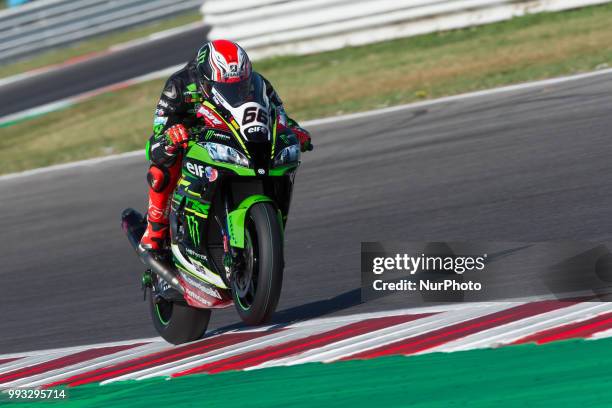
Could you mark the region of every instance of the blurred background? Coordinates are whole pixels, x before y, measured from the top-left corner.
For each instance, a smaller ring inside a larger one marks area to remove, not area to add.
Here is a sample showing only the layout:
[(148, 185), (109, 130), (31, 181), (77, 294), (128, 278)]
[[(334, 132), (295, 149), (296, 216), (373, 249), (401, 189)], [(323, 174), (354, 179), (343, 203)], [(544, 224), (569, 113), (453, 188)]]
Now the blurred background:
[[(249, 53), (257, 68), (275, 84), (292, 115), (301, 120), (324, 117), (578, 72), (605, 69), (609, 65), (612, 7), (607, 0), (325, 0), (239, 0), (235, 1), (203, 0), (40, 0), (27, 2), (11, 0), (3, 3), (11, 7), (0, 11), (0, 99), (10, 102), (0, 104), (1, 162), (0, 174), (71, 161), (140, 149), (150, 129), (154, 107), (165, 78), (192, 58), (205, 39), (226, 38), (238, 41)], [(14, 143), (26, 129), (34, 135), (26, 145)]]
[[(608, 0), (355, 0), (259, 0), (179, 0), (40, 0), (27, 2), (12, 0), (4, 3), (11, 7), (0, 11), (0, 98), (11, 103), (0, 104), (1, 173), (140, 149), (149, 131), (155, 103), (165, 78), (188, 61), (207, 39), (226, 38), (238, 41), (256, 62), (256, 68), (274, 83), (292, 114), (302, 120), (390, 106), (402, 103), (555, 76), (606, 68), (609, 62), (612, 8)], [(11, 143), (26, 130), (35, 134), (26, 147)]]

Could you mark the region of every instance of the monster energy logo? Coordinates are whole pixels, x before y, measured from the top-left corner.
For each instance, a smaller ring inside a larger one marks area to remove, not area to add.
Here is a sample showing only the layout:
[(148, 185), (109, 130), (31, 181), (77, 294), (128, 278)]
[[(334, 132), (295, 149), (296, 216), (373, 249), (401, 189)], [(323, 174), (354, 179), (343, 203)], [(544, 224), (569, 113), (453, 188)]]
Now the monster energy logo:
[(199, 246), (200, 245), (200, 241), (199, 222), (196, 218), (196, 217), (191, 215), (187, 215), (186, 217), (187, 221), (188, 229), (190, 237), (192, 241), (195, 246)]
[(205, 62), (206, 60), (207, 55), (208, 51), (208, 48), (205, 48), (201, 50), (200, 51), (197, 58), (198, 64), (201, 64)]
[(289, 144), (289, 140), (287, 136), (288, 135), (283, 134), (281, 135), (280, 136), (281, 140), (282, 139), (285, 144)]
[(205, 140), (207, 140), (207, 141), (215, 137), (220, 140), (225, 141), (226, 141), (230, 140), (230, 136), (224, 134), (218, 133), (213, 130), (208, 130), (205, 135)]

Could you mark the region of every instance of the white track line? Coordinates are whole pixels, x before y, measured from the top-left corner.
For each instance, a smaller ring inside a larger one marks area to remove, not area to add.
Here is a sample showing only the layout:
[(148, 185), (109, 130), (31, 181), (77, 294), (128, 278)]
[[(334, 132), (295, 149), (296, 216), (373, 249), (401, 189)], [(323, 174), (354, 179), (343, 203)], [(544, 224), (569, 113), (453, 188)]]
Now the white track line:
[[(252, 340), (252, 344), (240, 343), (210, 352), (149, 368), (104, 381), (102, 384), (128, 379), (135, 379), (139, 380), (149, 378), (168, 375), (201, 365), (257, 349), (263, 342), (268, 347), (289, 341), (303, 338), (335, 329), (352, 323), (374, 318), (385, 317), (400, 315), (430, 313), (448, 313), (449, 309), (462, 314), (467, 310), (476, 310), (485, 315), (491, 306), (498, 307), (501, 303), (478, 303), (434, 306), (378, 312), (372, 312), (352, 315), (321, 318), (299, 322), (286, 326), (282, 337), (267, 337)], [(511, 306), (517, 303), (506, 303)]]
[(330, 362), (358, 353), (436, 330), (452, 325), (500, 311), (516, 305), (516, 304), (501, 303), (494, 305), (490, 304), (485, 308), (476, 308), (469, 310), (456, 310), (447, 312), (441, 315), (435, 315), (353, 337), (295, 355), (266, 362), (245, 370), (250, 370), (282, 365), (289, 366), (318, 361)]
[[(598, 71), (524, 83), (463, 94), (436, 99), (391, 107), (333, 117), (312, 120), (303, 122), (302, 126), (309, 127), (313, 127), (364, 118), (374, 117), (386, 114), (451, 102), (456, 102), (475, 98), (523, 90), (527, 90), (542, 87), (556, 85), (568, 82), (603, 76), (612, 74), (612, 68)], [(0, 182), (6, 180), (23, 177), (26, 177), (46, 172), (69, 169), (84, 166), (90, 166), (113, 160), (120, 160), (133, 157), (140, 155), (144, 156), (144, 150), (131, 152), (57, 165), (0, 176)]]
[(450, 352), (468, 350), (480, 348), (488, 348), (506, 345), (523, 337), (556, 327), (589, 319), (601, 313), (612, 311), (612, 304), (606, 303), (584, 302), (569, 307), (556, 310), (523, 319), (467, 336), (431, 349), (427, 352)]
[(2, 384), (3, 387), (36, 387), (80, 373), (93, 370), (97, 368), (115, 364), (119, 362), (129, 360), (150, 354), (168, 348), (168, 344), (154, 343), (107, 355), (68, 366), (38, 374), (33, 376), (22, 378), (6, 384)]
[[(286, 329), (295, 328), (303, 328), (311, 326), (317, 327), (319, 326), (339, 324), (349, 324), (353, 322), (372, 318), (408, 314), (416, 314), (437, 312), (439, 313), (451, 310), (472, 309), (470, 308), (486, 307), (491, 304), (498, 304), (490, 302), (482, 302), (480, 303), (467, 303), (399, 309), (379, 312), (370, 312), (348, 315), (315, 318), (315, 319), (294, 322), (284, 326)], [(18, 360), (0, 365), (0, 371), (7, 365), (15, 365), (26, 359), (38, 356), (50, 358), (51, 355), (65, 355), (96, 348), (127, 345), (139, 343), (158, 343), (163, 344), (169, 347), (175, 347), (165, 341), (160, 337), (149, 338), (135, 339), (93, 344), (32, 351), (24, 352), (12, 353), (0, 355), (0, 359), (19, 358)], [(206, 340), (223, 334), (239, 332), (254, 332), (270, 330), (274, 325), (246, 328), (222, 332), (210, 332)], [(532, 300), (540, 300), (540, 298), (535, 298)]]
[(143, 343), (165, 342), (163, 343), (171, 346), (160, 337), (154, 337), (152, 338), (134, 339), (102, 343), (96, 343), (89, 345), (74, 346), (51, 349), (47, 349), (25, 352), (0, 355), (0, 359), (9, 358), (44, 356), (49, 354), (62, 353), (68, 354), (90, 349), (100, 348), (112, 346), (118, 346)]
[(252, 351), (257, 350), (320, 333), (346, 325), (340, 322), (332, 323), (330, 322), (325, 325), (302, 328), (290, 328), (275, 334), (232, 345), (227, 347), (176, 361), (142, 370), (119, 377), (110, 379), (100, 383), (103, 384), (128, 379), (135, 379), (139, 380), (154, 377), (165, 376), (199, 366), (203, 364), (210, 363), (223, 359), (243, 354)]
[(66, 356), (73, 353), (67, 352), (58, 352), (54, 353), (50, 353), (46, 355), (41, 354), (33, 356), (25, 357), (6, 364), (0, 366), (0, 375), (3, 375), (13, 371), (43, 363), (48, 361)]
[(605, 338), (612, 337), (612, 328), (610, 329), (609, 329), (599, 332), (596, 333), (587, 339), (588, 340), (596, 340)]
[(130, 379), (142, 379), (167, 375), (179, 371), (189, 368), (198, 366), (204, 363), (216, 361), (224, 358), (242, 354), (250, 351), (255, 350), (286, 341), (295, 337), (297, 332), (281, 332), (277, 335), (273, 335), (242, 342), (209, 352), (189, 357), (172, 362), (151, 367), (121, 376), (109, 379), (101, 382), (102, 385), (113, 382)]
[(186, 25), (154, 33), (144, 37), (113, 45), (103, 51), (88, 53), (84, 55), (71, 58), (67, 62), (49, 65), (49, 66), (38, 68), (22, 73), (0, 79), (0, 87), (13, 83), (32, 78), (41, 75), (61, 70), (94, 59), (107, 56), (117, 52), (122, 51), (174, 35), (180, 34), (206, 25), (201, 21), (197, 21)]
[[(496, 302), (455, 304), (324, 318), (290, 324), (277, 333), (241, 342), (218, 349), (129, 373), (101, 382), (103, 384), (130, 379), (140, 380), (154, 377), (167, 376), (205, 364), (300, 339), (339, 328), (349, 324), (373, 318), (439, 312), (431, 316), (369, 332), (289, 356), (268, 361), (244, 370), (252, 370), (278, 366), (289, 366), (311, 362), (332, 362), (365, 351), (370, 350), (514, 307), (528, 302), (505, 301)], [(156, 338), (75, 347), (2, 356), (0, 358), (24, 357), (18, 360), (0, 365), (0, 375), (66, 356), (81, 351), (116, 345), (125, 345), (145, 342), (149, 344), (126, 350), (1, 384), (0, 387), (36, 387), (83, 373), (166, 351), (172, 351), (174, 347)], [(416, 354), (436, 352), (450, 352), (504, 345), (521, 338), (552, 328), (585, 320), (612, 310), (612, 303), (583, 302), (568, 307), (528, 317), (463, 337)], [(254, 329), (242, 329), (219, 333), (208, 338), (212, 339), (235, 333), (268, 331), (272, 326)], [(612, 336), (612, 328), (595, 334), (590, 338), (597, 339)]]
[(333, 117), (325, 118), (304, 122), (305, 126), (316, 126), (343, 121), (359, 119), (387, 114), (405, 110), (415, 109), (440, 104), (493, 95), (519, 91), (555, 85), (612, 74), (612, 68), (596, 71), (529, 82), (505, 86), (484, 90), (417, 102), (385, 108)]

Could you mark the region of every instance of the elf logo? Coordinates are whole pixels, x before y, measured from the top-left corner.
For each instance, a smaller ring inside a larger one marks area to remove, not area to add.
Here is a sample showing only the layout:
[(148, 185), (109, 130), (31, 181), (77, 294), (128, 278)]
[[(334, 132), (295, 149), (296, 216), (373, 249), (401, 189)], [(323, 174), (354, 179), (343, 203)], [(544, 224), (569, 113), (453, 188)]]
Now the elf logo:
[(189, 172), (194, 175), (201, 178), (205, 173), (205, 167), (202, 165), (197, 165), (193, 163), (189, 162), (186, 167)]

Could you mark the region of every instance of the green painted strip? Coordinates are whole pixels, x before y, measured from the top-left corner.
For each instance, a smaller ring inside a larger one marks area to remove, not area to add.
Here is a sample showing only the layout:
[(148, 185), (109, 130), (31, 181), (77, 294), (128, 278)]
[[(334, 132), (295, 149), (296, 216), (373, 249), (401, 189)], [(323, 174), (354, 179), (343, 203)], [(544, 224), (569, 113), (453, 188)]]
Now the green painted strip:
[[(539, 407), (562, 406), (608, 407), (612, 398), (612, 369), (612, 338), (594, 341), (572, 341), (553, 343), (541, 346), (527, 345), (452, 353), (435, 353), (409, 357), (396, 356), (363, 361), (351, 361), (328, 364), (315, 363), (290, 367), (282, 367), (243, 372), (230, 372), (211, 375), (196, 375), (167, 380), (159, 379), (113, 383), (104, 386), (90, 385), (68, 389), (71, 398), (61, 404), (63, 408), (98, 407), (204, 406), (208, 408), (235, 406), (243, 406), (246, 399), (249, 407), (322, 407), (335, 406), (358, 407), (513, 407), (522, 406)], [(11, 403), (11, 407), (38, 407), (46, 403)]]
[(275, 154), (275, 150), (276, 140), (277, 136), (278, 116), (275, 111), (275, 117), (272, 129), (273, 135), (272, 145), (271, 154), (271, 158), (273, 161)]
[(269, 174), (271, 176), (282, 176), (286, 174), (288, 172), (297, 168), (299, 164), (290, 164), (292, 165), (288, 165), (270, 169)]
[(147, 161), (150, 161), (150, 140), (147, 140), (145, 148), (145, 156)]

